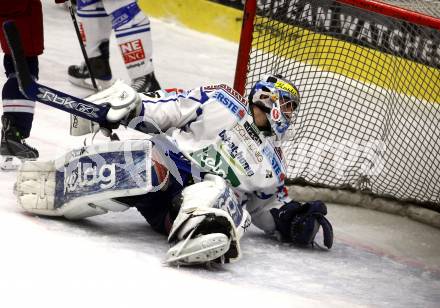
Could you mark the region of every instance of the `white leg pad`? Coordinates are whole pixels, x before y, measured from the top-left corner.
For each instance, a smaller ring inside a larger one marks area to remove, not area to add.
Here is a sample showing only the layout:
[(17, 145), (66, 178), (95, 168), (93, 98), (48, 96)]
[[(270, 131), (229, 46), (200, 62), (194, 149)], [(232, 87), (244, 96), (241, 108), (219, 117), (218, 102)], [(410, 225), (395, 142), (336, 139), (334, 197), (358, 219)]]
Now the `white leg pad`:
[[(69, 219), (79, 219), (106, 213), (109, 211), (118, 212), (128, 209), (126, 205), (113, 199), (118, 197), (143, 194), (151, 191), (151, 142), (146, 140), (132, 140), (121, 142), (112, 142), (107, 144), (93, 145), (71, 151), (54, 161), (41, 162), (31, 161), (25, 162), (18, 171), (15, 192), (20, 207), (27, 211), (38, 215), (55, 216), (64, 216)], [(121, 165), (125, 168), (116, 167)]]
[(242, 232), (237, 230), (245, 230), (244, 226), (250, 225), (250, 216), (246, 210), (242, 209), (232, 190), (221, 177), (210, 175), (205, 177), (203, 182), (194, 184), (185, 188), (182, 192), (183, 199), (179, 213), (174, 222), (169, 237), (169, 241), (177, 243), (168, 251), (167, 258), (167, 262), (188, 265), (208, 262), (221, 257), (227, 262), (232, 262), (238, 260), (241, 255), (241, 251), (239, 242)]
[(70, 219), (77, 219), (106, 213), (107, 211), (88, 204), (77, 204), (73, 206), (66, 205), (56, 209), (54, 205), (55, 187), (55, 172), (54, 161), (46, 162), (27, 162), (23, 164), (19, 171), (15, 189), (19, 206), (28, 212), (39, 215), (50, 216), (64, 216)]

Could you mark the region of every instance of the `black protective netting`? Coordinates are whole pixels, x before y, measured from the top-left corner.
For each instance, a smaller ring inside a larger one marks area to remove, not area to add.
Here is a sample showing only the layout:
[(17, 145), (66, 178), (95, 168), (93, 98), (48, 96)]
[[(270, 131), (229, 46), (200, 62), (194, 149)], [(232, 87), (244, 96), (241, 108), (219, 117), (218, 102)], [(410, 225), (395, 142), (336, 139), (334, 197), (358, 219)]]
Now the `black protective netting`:
[(258, 1), (258, 15), (255, 22), (246, 86), (247, 94), (252, 86), (265, 73), (281, 74), (294, 82), (300, 90), (302, 101), (296, 122), (284, 146), (288, 165), (288, 179), (317, 185), (355, 189), (383, 196), (390, 196), (398, 199), (420, 201), (440, 210), (440, 44), (440, 31), (412, 24), (396, 19), (340, 4), (335, 1), (273, 1)]

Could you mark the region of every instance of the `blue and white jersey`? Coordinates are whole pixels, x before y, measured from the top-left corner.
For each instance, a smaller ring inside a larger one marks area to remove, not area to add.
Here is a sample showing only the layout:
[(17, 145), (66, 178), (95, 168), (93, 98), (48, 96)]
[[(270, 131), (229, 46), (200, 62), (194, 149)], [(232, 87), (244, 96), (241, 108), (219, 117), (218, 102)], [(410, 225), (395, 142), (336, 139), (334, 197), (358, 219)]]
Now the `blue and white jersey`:
[(281, 206), (284, 200), (280, 197), (283, 191), (286, 168), (281, 149), (274, 144), (274, 139), (263, 135), (254, 124), (248, 103), (238, 92), (226, 85), (222, 84), (202, 87), (186, 91), (171, 90), (142, 94), (142, 109), (141, 114), (146, 122), (152, 122), (165, 132), (170, 140), (191, 163), (206, 172), (218, 175), (227, 180), (243, 204), (251, 214), (253, 222), (259, 227), (267, 231), (272, 231), (276, 228), (269, 212), (271, 208)]

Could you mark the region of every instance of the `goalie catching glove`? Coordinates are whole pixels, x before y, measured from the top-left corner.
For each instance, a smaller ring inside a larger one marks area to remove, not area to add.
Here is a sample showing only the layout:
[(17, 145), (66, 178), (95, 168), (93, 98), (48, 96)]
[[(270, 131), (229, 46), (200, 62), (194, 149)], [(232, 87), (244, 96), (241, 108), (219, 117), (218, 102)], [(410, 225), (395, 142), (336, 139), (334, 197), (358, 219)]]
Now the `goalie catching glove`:
[(333, 242), (333, 230), (329, 221), (324, 217), (327, 213), (326, 205), (321, 201), (313, 201), (302, 204), (298, 202), (292, 201), (278, 209), (276, 208), (271, 209), (270, 212), (274, 219), (276, 227), (276, 229), (281, 236), (281, 240), (290, 242), (301, 245), (308, 245), (313, 244), (316, 235), (321, 226), (323, 230), (324, 244), (329, 250), (332, 246)]

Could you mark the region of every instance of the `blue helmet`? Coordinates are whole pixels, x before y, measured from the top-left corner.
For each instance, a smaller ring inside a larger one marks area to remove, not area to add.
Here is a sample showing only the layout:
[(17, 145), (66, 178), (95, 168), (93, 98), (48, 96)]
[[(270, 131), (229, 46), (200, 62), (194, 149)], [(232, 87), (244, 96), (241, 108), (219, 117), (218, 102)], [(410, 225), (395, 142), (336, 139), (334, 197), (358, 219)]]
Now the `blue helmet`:
[(261, 110), (265, 112), (272, 131), (280, 141), (283, 138), (292, 121), (300, 103), (300, 98), (298, 89), (290, 82), (283, 78), (277, 75), (265, 75), (262, 80), (258, 81), (253, 87), (249, 95), (249, 103), (257, 105)]

